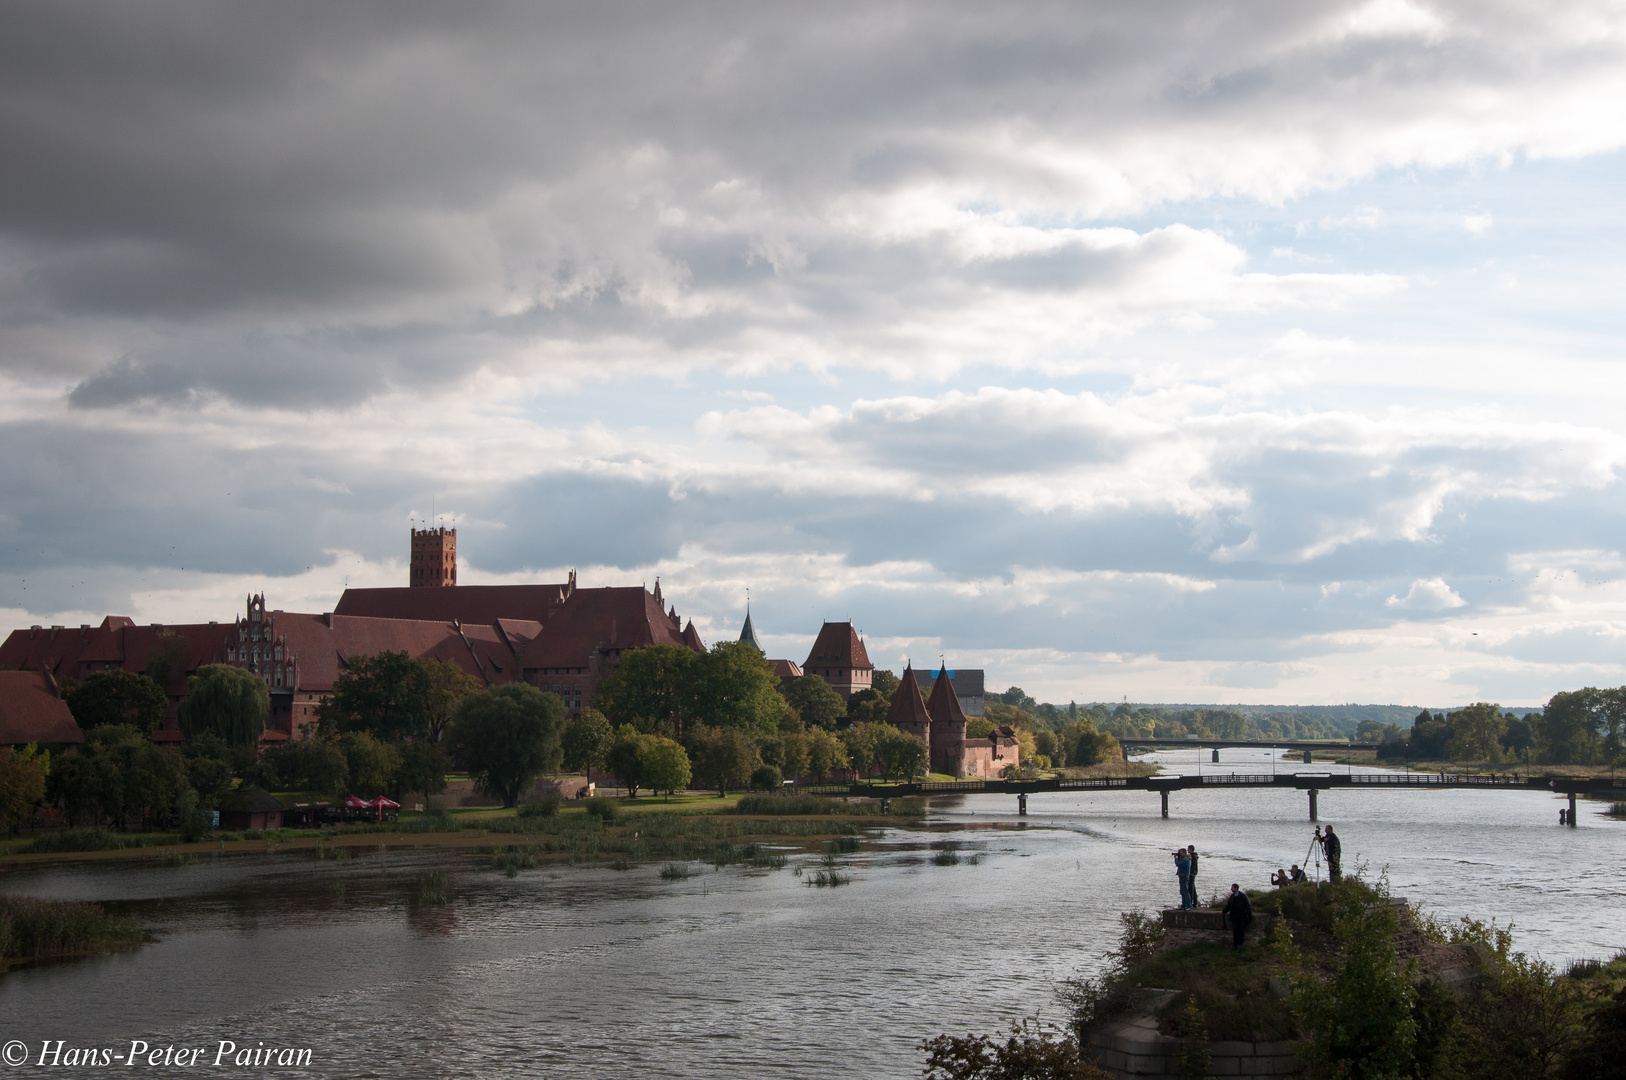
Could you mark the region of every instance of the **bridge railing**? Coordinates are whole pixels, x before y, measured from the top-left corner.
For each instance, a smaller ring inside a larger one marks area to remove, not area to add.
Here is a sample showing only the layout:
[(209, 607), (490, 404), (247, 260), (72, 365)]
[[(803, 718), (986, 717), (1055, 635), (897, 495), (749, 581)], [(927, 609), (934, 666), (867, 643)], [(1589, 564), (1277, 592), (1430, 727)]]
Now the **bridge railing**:
[[(1277, 782), (1275, 774), (1238, 774), (1206, 774), (1201, 776), (1201, 781), (1204, 786), (1215, 785), (1235, 785), (1256, 786), (1273, 784)], [(1293, 774), (1283, 773), (1278, 775), (1289, 778)]]

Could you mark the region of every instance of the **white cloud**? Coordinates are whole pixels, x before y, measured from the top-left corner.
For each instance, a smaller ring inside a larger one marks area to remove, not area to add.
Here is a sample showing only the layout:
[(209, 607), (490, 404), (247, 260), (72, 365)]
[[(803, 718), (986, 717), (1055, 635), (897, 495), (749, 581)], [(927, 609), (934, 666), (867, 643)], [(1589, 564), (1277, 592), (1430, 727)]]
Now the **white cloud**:
[(1388, 606), (1405, 610), (1436, 611), (1452, 609), (1466, 606), (1467, 602), (1459, 595), (1439, 576), (1427, 579), (1417, 579), (1412, 582), (1409, 590), (1404, 597), (1392, 595), (1384, 602)]

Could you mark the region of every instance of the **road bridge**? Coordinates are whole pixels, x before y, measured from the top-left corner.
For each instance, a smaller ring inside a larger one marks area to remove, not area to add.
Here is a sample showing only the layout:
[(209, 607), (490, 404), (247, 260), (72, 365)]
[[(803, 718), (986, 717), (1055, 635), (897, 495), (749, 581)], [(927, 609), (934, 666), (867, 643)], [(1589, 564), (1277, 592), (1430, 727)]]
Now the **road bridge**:
[(1170, 793), (1177, 791), (1265, 788), (1306, 791), (1310, 821), (1318, 821), (1318, 794), (1337, 787), (1370, 791), (1403, 791), (1460, 789), (1538, 791), (1568, 795), (1569, 803), (1568, 824), (1576, 826), (1576, 801), (1579, 794), (1626, 794), (1626, 779), (1579, 777), (1522, 776), (1517, 774), (1482, 775), (1414, 772), (1302, 773), (1173, 775), (1142, 777), (1100, 777), (1084, 779), (981, 779), (893, 784), (862, 783), (800, 785), (796, 790), (808, 793), (884, 799), (912, 796), (990, 793), (1017, 794), (1020, 813), (1026, 814), (1027, 795), (1050, 792), (1085, 791), (1139, 791), (1159, 793), (1163, 818), (1169, 817)]
[(1285, 749), (1303, 752), (1303, 763), (1312, 764), (1312, 753), (1319, 750), (1328, 752), (1377, 751), (1379, 744), (1373, 743), (1304, 740), (1260, 740), (1181, 736), (1168, 738), (1124, 738), (1119, 741), (1125, 752), (1138, 749), (1179, 748), (1212, 749), (1212, 762), (1219, 763), (1219, 750), (1235, 748), (1266, 749)]

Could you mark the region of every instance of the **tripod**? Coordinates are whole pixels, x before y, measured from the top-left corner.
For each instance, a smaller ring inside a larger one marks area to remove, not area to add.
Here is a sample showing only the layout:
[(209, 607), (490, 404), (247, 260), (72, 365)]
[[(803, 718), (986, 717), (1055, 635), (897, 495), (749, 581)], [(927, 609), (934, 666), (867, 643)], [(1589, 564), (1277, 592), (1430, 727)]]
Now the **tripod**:
[(1315, 880), (1318, 885), (1321, 880), (1322, 846), (1322, 838), (1320, 828), (1317, 826), (1314, 837), (1310, 841), (1303, 866), (1308, 868), (1313, 857), (1315, 868)]

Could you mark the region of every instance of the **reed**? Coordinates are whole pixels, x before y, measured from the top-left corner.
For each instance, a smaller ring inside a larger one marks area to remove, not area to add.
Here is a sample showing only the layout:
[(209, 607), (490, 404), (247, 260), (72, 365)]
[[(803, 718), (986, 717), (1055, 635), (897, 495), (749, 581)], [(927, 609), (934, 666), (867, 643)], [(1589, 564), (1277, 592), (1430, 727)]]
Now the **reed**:
[(22, 897), (0, 896), (0, 957), (9, 960), (37, 958), (88, 952), (139, 944), (146, 936), (133, 918), (109, 916), (101, 907), (93, 904)]

